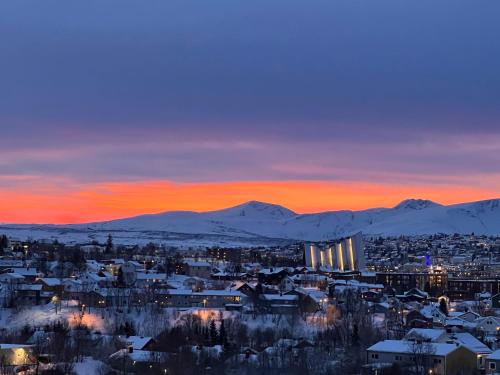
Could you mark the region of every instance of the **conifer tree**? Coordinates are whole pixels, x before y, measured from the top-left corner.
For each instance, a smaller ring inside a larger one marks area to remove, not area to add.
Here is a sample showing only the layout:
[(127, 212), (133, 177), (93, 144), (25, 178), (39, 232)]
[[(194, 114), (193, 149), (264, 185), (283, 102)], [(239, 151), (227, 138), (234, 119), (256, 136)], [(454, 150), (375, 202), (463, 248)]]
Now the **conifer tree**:
[(218, 339), (218, 337), (216, 325), (214, 320), (211, 320), (209, 327), (209, 332), (210, 342), (213, 346), (214, 345), (217, 343)]

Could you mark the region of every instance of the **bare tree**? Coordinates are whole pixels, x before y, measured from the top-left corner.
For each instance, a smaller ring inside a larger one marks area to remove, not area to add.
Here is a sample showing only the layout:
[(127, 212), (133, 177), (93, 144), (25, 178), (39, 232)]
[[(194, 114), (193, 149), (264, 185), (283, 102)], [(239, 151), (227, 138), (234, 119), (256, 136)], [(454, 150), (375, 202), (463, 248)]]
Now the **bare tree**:
[(408, 347), (411, 357), (412, 362), (414, 366), (415, 374), (420, 375), (425, 375), (428, 367), (430, 366), (430, 361), (431, 357), (435, 354), (435, 348), (432, 343), (427, 340), (421, 336), (417, 335), (410, 341), (408, 341)]

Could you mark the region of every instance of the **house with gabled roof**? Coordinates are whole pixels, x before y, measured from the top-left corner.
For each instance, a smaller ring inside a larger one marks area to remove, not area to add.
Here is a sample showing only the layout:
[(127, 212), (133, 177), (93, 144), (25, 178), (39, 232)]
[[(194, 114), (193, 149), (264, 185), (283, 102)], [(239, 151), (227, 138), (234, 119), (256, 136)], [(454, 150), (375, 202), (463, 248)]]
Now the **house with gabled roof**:
[(440, 375), (455, 375), (458, 373), (473, 373), (477, 367), (475, 353), (464, 346), (459, 344), (425, 342), (417, 340), (413, 341), (409, 340), (384, 340), (373, 345), (367, 349), (367, 364), (374, 365), (396, 363), (402, 367), (410, 369), (419, 366), (423, 366), (425, 373)]
[(499, 317), (491, 316), (486, 316), (488, 317), (483, 317), (476, 319), (475, 323), (478, 331), (489, 335), (495, 335), (499, 333), (500, 331), (500, 319)]

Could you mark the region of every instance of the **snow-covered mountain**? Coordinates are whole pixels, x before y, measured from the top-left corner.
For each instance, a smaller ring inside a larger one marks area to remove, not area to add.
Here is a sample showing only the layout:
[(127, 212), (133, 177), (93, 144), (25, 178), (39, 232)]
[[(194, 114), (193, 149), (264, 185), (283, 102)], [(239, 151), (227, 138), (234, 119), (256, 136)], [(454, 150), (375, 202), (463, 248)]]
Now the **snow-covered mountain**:
[(428, 200), (408, 199), (391, 208), (377, 208), (359, 211), (336, 211), (308, 214), (298, 214), (282, 206), (253, 201), (229, 208), (215, 211), (205, 212), (177, 211), (146, 215), (104, 222), (75, 225), (57, 226), (0, 226), (0, 233), (8, 233), (14, 231), (20, 236), (23, 231), (28, 233), (33, 238), (43, 238), (43, 233), (49, 238), (61, 237), (78, 241), (90, 238), (103, 238), (111, 231), (116, 239), (123, 238), (125, 242), (163, 241), (167, 243), (181, 243), (187, 239), (192, 239), (198, 243), (208, 244), (263, 244), (269, 239), (280, 240), (323, 240), (336, 238), (359, 231), (374, 235), (416, 235), (442, 233), (483, 234), (493, 235), (500, 234), (500, 200), (498, 199), (444, 206)]
[[(200, 213), (189, 211), (175, 211), (157, 214), (143, 215), (135, 217), (103, 222), (71, 226), (75, 228), (104, 231), (108, 230), (151, 231), (162, 231), (195, 234), (213, 234), (236, 235), (246, 237), (261, 236), (265, 228), (274, 228), (281, 223), (298, 215), (294, 212), (281, 206), (253, 201), (251, 201), (237, 206), (225, 209)], [(273, 237), (273, 229), (263, 236)]]
[(500, 234), (500, 199), (445, 206), (426, 200), (408, 199), (391, 208), (381, 208), (358, 211), (335, 211), (311, 214), (298, 214), (282, 206), (253, 201), (223, 210), (199, 213), (184, 211), (147, 215), (80, 226), (73, 226), (83, 229), (103, 231), (116, 230), (151, 231), (161, 231), (196, 234), (212, 234), (245, 237), (263, 236), (275, 238), (316, 240), (329, 239), (360, 231), (364, 233), (388, 235), (450, 233)]

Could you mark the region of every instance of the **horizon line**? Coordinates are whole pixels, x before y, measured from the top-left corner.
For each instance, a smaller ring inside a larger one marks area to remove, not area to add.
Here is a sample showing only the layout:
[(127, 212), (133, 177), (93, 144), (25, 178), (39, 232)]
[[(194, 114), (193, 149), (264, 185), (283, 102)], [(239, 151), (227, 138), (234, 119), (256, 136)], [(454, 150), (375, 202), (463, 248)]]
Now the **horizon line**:
[(278, 206), (288, 210), (298, 216), (303, 215), (311, 215), (332, 212), (340, 212), (344, 211), (359, 212), (377, 209), (394, 209), (402, 203), (408, 201), (426, 201), (443, 207), (447, 207), (456, 205), (469, 204), (499, 200), (500, 200), (500, 197), (493, 197), (484, 199), (469, 201), (464, 201), (447, 204), (440, 203), (430, 199), (424, 198), (407, 198), (400, 201), (391, 207), (381, 206), (370, 207), (361, 209), (329, 209), (321, 211), (307, 212), (297, 212), (289, 208), (282, 204), (253, 199), (229, 206), (224, 206), (219, 208), (207, 210), (198, 210), (178, 209), (154, 212), (145, 212), (134, 215), (117, 217), (103, 220), (79, 222), (57, 223), (46, 222), (44, 223), (34, 223), (0, 222), (0, 226), (7, 226), (11, 225), (22, 226), (66, 226), (81, 225), (108, 222), (128, 219), (145, 216), (152, 216), (170, 213), (180, 212), (193, 213), (199, 214), (227, 210), (255, 202), (256, 203), (272, 206)]

